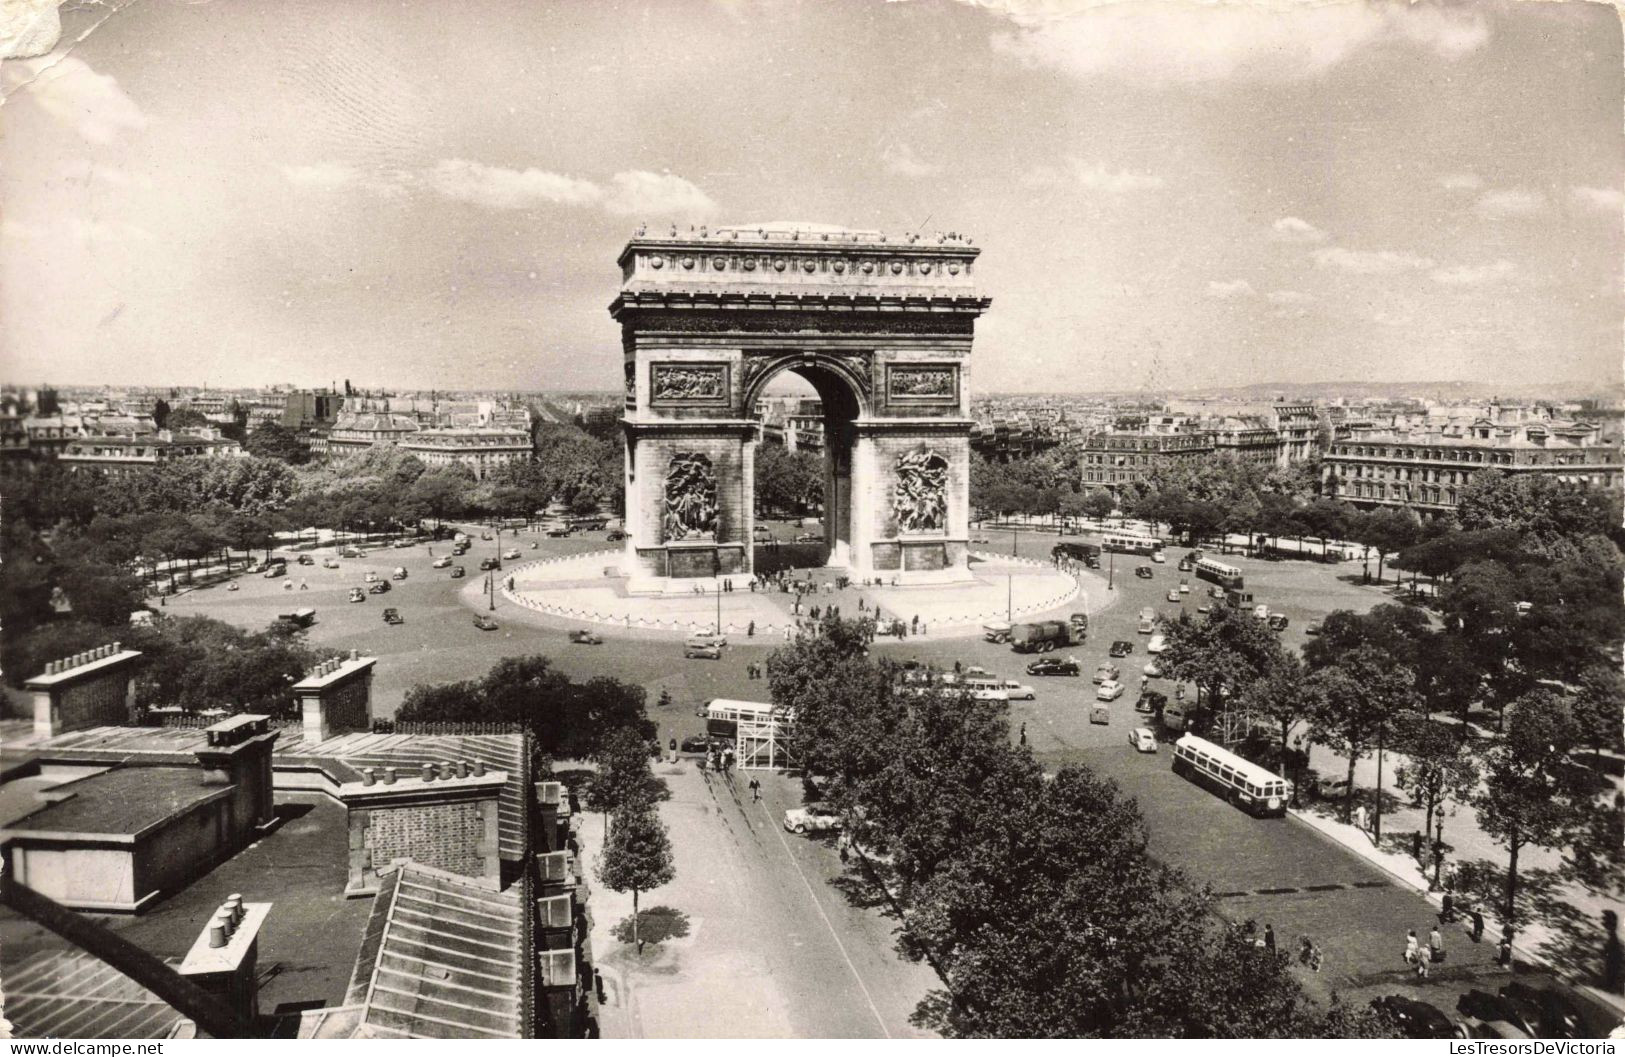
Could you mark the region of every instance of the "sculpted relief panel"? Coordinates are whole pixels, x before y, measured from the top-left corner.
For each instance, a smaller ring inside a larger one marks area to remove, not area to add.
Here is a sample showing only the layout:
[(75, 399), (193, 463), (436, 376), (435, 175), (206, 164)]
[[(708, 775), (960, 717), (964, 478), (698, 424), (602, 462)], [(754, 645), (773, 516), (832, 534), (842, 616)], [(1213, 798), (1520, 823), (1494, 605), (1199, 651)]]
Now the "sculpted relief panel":
[(894, 400), (958, 401), (958, 378), (957, 367), (950, 365), (889, 365), (887, 372), (887, 395)]
[(719, 403), (728, 400), (728, 370), (726, 364), (658, 364), (651, 365), (651, 401), (666, 403)]
[(665, 513), (663, 521), (663, 542), (698, 540), (715, 540), (717, 536), (718, 495), (716, 475), (711, 461), (707, 456), (697, 453), (679, 453), (672, 456), (665, 482)]
[(948, 461), (930, 448), (898, 456), (892, 508), (899, 532), (909, 534), (944, 531), (946, 526), (947, 508)]

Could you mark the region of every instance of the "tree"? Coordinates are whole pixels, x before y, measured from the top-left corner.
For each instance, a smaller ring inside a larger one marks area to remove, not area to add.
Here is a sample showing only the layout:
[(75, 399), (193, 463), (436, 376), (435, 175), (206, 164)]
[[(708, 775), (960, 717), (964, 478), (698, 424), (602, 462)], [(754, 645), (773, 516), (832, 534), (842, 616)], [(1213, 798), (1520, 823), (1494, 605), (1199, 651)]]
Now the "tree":
[(1083, 502), (1083, 511), (1090, 517), (1098, 520), (1109, 516), (1115, 507), (1115, 502), (1110, 493), (1104, 490), (1094, 490), (1085, 494)]
[(160, 398), (155, 401), (152, 417), (157, 429), (165, 429), (171, 408), (166, 400)]
[(1222, 709), (1226, 695), (1240, 694), (1257, 678), (1278, 662), (1281, 649), (1278, 641), (1263, 622), (1227, 606), (1217, 606), (1202, 620), (1193, 620), (1187, 612), (1166, 625), (1166, 649), (1159, 659), (1160, 668), (1176, 679), (1195, 683), (1206, 699), (1210, 709)]
[(1618, 746), (1621, 738), (1621, 717), (1625, 712), (1625, 679), (1613, 665), (1600, 663), (1588, 666), (1580, 675), (1571, 704), (1571, 713), (1576, 723), (1580, 740), (1592, 750), (1595, 762), (1600, 763), (1602, 749)]
[(639, 897), (642, 893), (671, 882), (675, 876), (672, 848), (666, 828), (650, 804), (634, 803), (613, 814), (598, 873), (600, 881), (613, 891), (633, 893), (633, 939), (638, 954), (643, 950), (638, 928)]
[(622, 728), (608, 736), (593, 757), (597, 769), (588, 788), (587, 807), (605, 814), (636, 806), (650, 806), (671, 796), (665, 783), (653, 774), (649, 761), (659, 750), (634, 729)]
[(1519, 855), (1525, 846), (1557, 847), (1586, 816), (1592, 805), (1579, 770), (1568, 758), (1580, 739), (1580, 732), (1565, 702), (1543, 688), (1523, 695), (1508, 708), (1505, 734), (1491, 742), (1482, 754), (1483, 786), (1472, 800), (1482, 830), (1509, 852), (1503, 899), (1503, 915), (1508, 922), (1518, 920), (1517, 893)]
[(1376, 747), (1380, 717), (1376, 713), (1375, 702), (1361, 681), (1365, 665), (1339, 663), (1312, 671), (1308, 683), (1314, 710), (1310, 719), (1310, 736), (1312, 741), (1331, 749), (1347, 759), (1347, 786), (1342, 816), (1345, 823), (1351, 819), (1354, 794), (1354, 774), (1357, 760), (1371, 754)]
[[(1396, 783), (1425, 809), (1423, 834), (1434, 841), (1436, 850), (1441, 846), (1445, 807), (1451, 802), (1463, 802), (1476, 786), (1478, 774), (1472, 746), (1467, 739), (1424, 713), (1414, 712), (1402, 716), (1396, 726), (1396, 745), (1406, 757), (1396, 771)], [(1439, 879), (1442, 856), (1435, 854), (1435, 884)]]
[(167, 416), (165, 428), (173, 431), (209, 428), (212, 424), (205, 414), (189, 406), (185, 406), (174, 410)]
[(250, 455), (262, 458), (279, 460), (290, 464), (299, 465), (309, 461), (310, 453), (308, 448), (302, 441), (297, 430), (291, 429), (271, 420), (265, 420), (248, 433), (244, 446), (245, 451)]
[[(1246, 710), (1275, 724), (1280, 732), (1280, 763), (1284, 774), (1290, 758), (1290, 737), (1292, 729), (1312, 715), (1313, 705), (1305, 691), (1306, 670), (1299, 657), (1282, 649), (1263, 672), (1249, 683), (1242, 693), (1240, 703)], [(1294, 783), (1293, 796), (1296, 801), (1297, 789)]]

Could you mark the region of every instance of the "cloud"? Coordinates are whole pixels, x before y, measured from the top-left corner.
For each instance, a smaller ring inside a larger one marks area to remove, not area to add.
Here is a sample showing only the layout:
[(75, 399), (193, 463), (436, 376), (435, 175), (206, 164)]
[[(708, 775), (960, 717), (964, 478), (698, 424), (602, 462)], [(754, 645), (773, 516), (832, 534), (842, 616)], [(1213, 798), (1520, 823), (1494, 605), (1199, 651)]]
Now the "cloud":
[(1065, 171), (1046, 166), (1035, 167), (1023, 176), (1022, 183), (1032, 187), (1077, 187), (1109, 194), (1124, 194), (1163, 187), (1165, 182), (1161, 176), (1124, 170), (1110, 170), (1102, 162), (1088, 163), (1078, 159), (1072, 159)]
[(445, 159), (424, 174), (428, 185), (447, 198), (496, 209), (523, 209), (546, 205), (597, 205), (604, 199), (604, 190), (592, 182), (533, 168), (520, 170), (488, 165), (463, 159)]
[(1029, 64), (1056, 68), (1076, 76), (1129, 78), (1138, 82), (1283, 81), (1318, 77), (1366, 47), (1381, 45), (1409, 47), (1452, 61), (1480, 49), (1489, 37), (1488, 22), (1474, 10), (1373, 3), (1274, 5), (1215, 4), (1199, 6), (1156, 0), (1128, 4), (1099, 0), (962, 0), (1006, 18), (1013, 28), (993, 34), (994, 49)]
[(311, 188), (318, 191), (329, 192), (353, 188), (386, 198), (400, 198), (407, 195), (409, 185), (415, 181), (412, 174), (399, 171), (368, 173), (346, 164), (322, 162), (310, 165), (282, 166), (283, 177), (296, 186)]
[[(606, 186), (584, 179), (533, 168), (518, 170), (461, 159), (446, 159), (421, 174), (422, 183), (447, 198), (493, 209), (527, 209), (551, 206), (599, 208), (614, 215), (638, 215), (660, 217), (691, 217), (713, 213), (718, 207), (698, 186), (673, 174), (633, 170), (614, 174)], [(311, 166), (289, 177), (313, 184), (344, 186), (351, 182), (341, 167)], [(411, 179), (396, 173), (395, 187)]]
[(942, 166), (919, 158), (907, 143), (887, 146), (881, 156), (883, 166), (887, 172), (904, 177), (919, 178), (937, 175), (942, 171)]
[(7, 71), (8, 89), (31, 99), (55, 120), (73, 129), (87, 141), (101, 145), (111, 144), (124, 135), (142, 132), (147, 124), (147, 118), (138, 105), (123, 92), (114, 77), (97, 73), (84, 61), (70, 55), (55, 60), (39, 59), (9, 63)]
[(1576, 203), (1584, 207), (1617, 214), (1625, 207), (1625, 194), (1618, 188), (1603, 188), (1584, 186), (1576, 186), (1571, 189), (1571, 196)]
[(1426, 269), (1433, 266), (1434, 261), (1406, 252), (1386, 250), (1370, 251), (1352, 250), (1340, 247), (1329, 247), (1314, 251), (1312, 257), (1317, 267), (1337, 269), (1348, 273), (1365, 275), (1390, 274)]
[(1516, 271), (1516, 266), (1508, 260), (1500, 259), (1491, 263), (1482, 265), (1466, 265), (1435, 269), (1429, 274), (1433, 281), (1440, 284), (1450, 286), (1472, 286), (1492, 282), (1509, 276)]
[(1292, 290), (1277, 290), (1269, 292), (1266, 296), (1268, 301), (1276, 305), (1293, 306), (1311, 303), (1315, 300), (1311, 295)]
[(614, 174), (611, 186), (603, 202), (603, 207), (612, 214), (669, 217), (675, 216), (688, 217), (714, 213), (718, 207), (701, 189), (683, 178), (669, 174), (658, 174), (645, 171), (629, 171)]
[(1257, 292), (1245, 278), (1226, 281), (1209, 281), (1207, 285), (1207, 296), (1217, 299), (1228, 300), (1255, 297)]
[(1299, 218), (1290, 216), (1281, 218), (1272, 223), (1270, 237), (1273, 241), (1292, 243), (1317, 243), (1325, 241), (1328, 237), (1327, 233)]
[(1442, 175), (1439, 179), (1440, 186), (1447, 190), (1456, 191), (1475, 191), (1481, 188), (1483, 181), (1477, 175), (1467, 172), (1461, 172)]
[(1522, 189), (1490, 190), (1480, 196), (1474, 206), (1474, 211), (1481, 217), (1488, 219), (1535, 215), (1546, 208), (1546, 198), (1541, 192)]

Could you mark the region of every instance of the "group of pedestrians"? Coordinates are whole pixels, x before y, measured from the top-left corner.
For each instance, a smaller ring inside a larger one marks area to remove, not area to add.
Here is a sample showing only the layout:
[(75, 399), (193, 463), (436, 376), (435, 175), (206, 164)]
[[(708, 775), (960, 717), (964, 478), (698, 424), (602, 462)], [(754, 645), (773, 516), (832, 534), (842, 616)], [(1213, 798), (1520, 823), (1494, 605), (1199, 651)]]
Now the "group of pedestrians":
[(765, 666), (760, 664), (751, 663), (747, 665), (747, 676), (748, 680), (759, 680), (765, 677)]
[(1426, 948), (1421, 947), (1416, 930), (1409, 930), (1403, 957), (1407, 965), (1414, 966), (1418, 979), (1425, 980), (1429, 977), (1430, 966), (1443, 962), (1445, 958), (1445, 951), (1440, 931), (1435, 925), (1430, 931)]

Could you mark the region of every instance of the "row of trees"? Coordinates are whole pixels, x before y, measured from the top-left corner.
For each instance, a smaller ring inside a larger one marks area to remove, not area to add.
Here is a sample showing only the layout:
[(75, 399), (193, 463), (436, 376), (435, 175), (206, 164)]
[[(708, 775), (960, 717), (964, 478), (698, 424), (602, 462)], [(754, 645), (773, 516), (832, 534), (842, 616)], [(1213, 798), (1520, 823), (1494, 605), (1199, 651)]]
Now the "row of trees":
[(946, 982), (916, 1009), (916, 1022), (953, 1037), (1359, 1037), (1384, 1034), (1388, 1026), (1369, 1013), (1313, 1004), (1288, 972), (1284, 956), (1241, 941), (1216, 921), (1211, 896), (1148, 855), (1142, 817), (1112, 784), (1081, 766), (1068, 766), (1048, 780), (1025, 747), (1013, 747), (1003, 706), (943, 692), (903, 690), (898, 669), (866, 658), (857, 624), (827, 618), (819, 635), (773, 653), (767, 666), (774, 702), (797, 709), (792, 749), (827, 799), (844, 812), (849, 833), (871, 850), (890, 854), (904, 908), (899, 946), (911, 958), (929, 960)]

